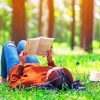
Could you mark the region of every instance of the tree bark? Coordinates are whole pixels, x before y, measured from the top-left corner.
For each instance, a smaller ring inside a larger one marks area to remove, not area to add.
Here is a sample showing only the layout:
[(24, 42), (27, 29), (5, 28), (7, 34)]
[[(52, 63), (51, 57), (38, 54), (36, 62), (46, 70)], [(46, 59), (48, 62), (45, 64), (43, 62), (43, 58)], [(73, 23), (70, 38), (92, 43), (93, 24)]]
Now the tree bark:
[(75, 0), (72, 0), (72, 34), (71, 47), (73, 51), (74, 47), (74, 43), (75, 31), (75, 11), (74, 7), (75, 3)]
[(53, 37), (54, 33), (54, 13), (53, 0), (48, 0), (48, 8), (49, 12), (48, 25), (48, 37)]
[(42, 1), (44, 0), (40, 0), (39, 5), (39, 36), (43, 35), (42, 34), (42, 12), (43, 14), (42, 9)]
[(84, 38), (83, 40), (84, 36), (83, 29), (84, 22), (83, 19), (84, 21), (83, 17), (83, 13), (81, 12), (84, 12), (83, 7), (83, 3), (82, 5), (83, 1), (82, 3), (83, 0), (81, 0), (80, 7), (80, 18), (81, 22), (79, 23), (81, 23), (80, 32), (80, 47), (83, 48), (83, 42)]
[(26, 21), (25, 6), (25, 0), (19, 0), (21, 1), (17, 0), (12, 0), (12, 6), (13, 10), (12, 17), (12, 40), (16, 43), (14, 44), (18, 44), (19, 41), (23, 39), (26, 39)]
[(83, 16), (82, 21), (82, 27), (83, 41), (83, 46), (84, 50), (88, 52), (92, 51), (92, 46), (93, 32), (93, 10), (94, 6), (93, 8), (94, 0), (83, 0), (82, 5), (83, 6), (82, 9), (82, 18)]

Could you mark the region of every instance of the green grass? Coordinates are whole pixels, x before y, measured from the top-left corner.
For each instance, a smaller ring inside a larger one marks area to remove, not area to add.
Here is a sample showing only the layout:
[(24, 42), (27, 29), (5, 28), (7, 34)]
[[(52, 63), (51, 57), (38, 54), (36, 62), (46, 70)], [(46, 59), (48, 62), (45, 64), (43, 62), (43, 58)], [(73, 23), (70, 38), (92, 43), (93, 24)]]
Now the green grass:
[[(83, 55), (83, 52), (79, 53), (79, 54), (74, 52), (81, 52), (79, 51), (72, 52), (74, 51), (64, 54), (69, 51), (61, 52), (61, 50), (57, 49), (55, 50), (54, 48), (54, 59), (58, 67), (59, 66), (63, 66), (70, 70), (72, 72), (74, 79), (80, 79), (81, 83), (85, 84), (86, 88), (87, 89), (83, 91), (79, 91), (69, 90), (65, 91), (61, 90), (62, 91), (52, 90), (48, 90), (50, 91), (44, 90), (35, 90), (33, 87), (22, 90), (13, 90), (8, 87), (7, 84), (0, 85), (0, 100), (100, 100), (100, 82), (91, 82), (89, 79), (89, 77), (90, 71), (95, 70), (100, 71), (100, 55), (98, 54), (90, 54), (84, 53)], [(40, 57), (41, 63), (44, 65), (46, 65), (45, 61), (47, 60), (45, 59)]]

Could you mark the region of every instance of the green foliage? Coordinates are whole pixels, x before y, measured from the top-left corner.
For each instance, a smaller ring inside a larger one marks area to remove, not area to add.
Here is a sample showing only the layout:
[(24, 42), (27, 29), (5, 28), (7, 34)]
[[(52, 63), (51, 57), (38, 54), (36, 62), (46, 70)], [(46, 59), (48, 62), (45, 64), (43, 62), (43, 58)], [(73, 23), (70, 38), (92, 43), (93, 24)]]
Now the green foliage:
[[(67, 42), (70, 46), (71, 38), (71, 26), (70, 28), (71, 24), (71, 6), (68, 6), (67, 4), (71, 5), (69, 3), (64, 0), (65, 1), (61, 3), (62, 7), (61, 7), (59, 2), (59, 5), (55, 3), (57, 2), (55, 1), (54, 5), (55, 4), (54, 6), (55, 10), (54, 14), (55, 18), (55, 33), (56, 41), (59, 42)], [(65, 7), (67, 6), (67, 8)]]
[[(71, 43), (71, 28), (72, 16), (72, 12), (71, 1), (69, 0), (60, 0), (59, 2), (56, 0), (54, 0), (54, 15), (55, 19), (54, 32), (55, 40), (58, 42), (66, 42), (69, 46)], [(3, 44), (5, 41), (10, 40), (12, 33), (11, 35), (12, 31), (11, 28), (12, 28), (11, 24), (12, 20), (12, 11), (10, 11), (12, 8), (12, 1), (10, 0), (0, 0), (0, 6), (3, 2), (4, 5), (1, 9), (0, 7), (0, 44)], [(27, 26), (26, 24), (27, 36), (30, 38), (37, 37), (39, 35), (38, 32), (38, 22), (39, 12), (38, 14), (39, 10), (39, 2), (34, 1), (36, 0), (31, 1), (33, 0), (26, 0), (25, 6), (26, 8), (26, 16)], [(80, 10), (79, 5), (80, 1), (76, 1), (79, 3), (76, 3), (75, 10), (75, 22), (76, 20), (75, 26), (76, 30), (75, 31), (75, 45), (80, 45), (80, 23), (81, 25), (80, 18)], [(99, 35), (100, 31), (99, 26), (99, 19), (94, 20), (96, 21), (95, 28), (95, 38), (98, 42), (100, 40), (99, 37), (100, 37)], [(97, 13), (99, 12), (97, 11), (96, 11)]]
[(9, 0), (4, 1), (0, 0), (0, 6), (1, 4), (0, 13), (0, 44), (3, 44), (5, 41), (10, 40), (11, 34), (11, 10), (13, 9), (10, 8), (10, 4)]
[(92, 44), (93, 49), (99, 49), (100, 47), (100, 42), (99, 42), (95, 40), (94, 40)]
[(100, 42), (100, 37), (99, 39), (100, 35), (100, 25), (99, 21), (100, 19), (96, 19), (95, 24), (96, 22), (95, 27), (95, 39)]
[(28, 1), (26, 3), (26, 10), (27, 24), (27, 36), (30, 38), (39, 36), (38, 35), (38, 14), (39, 16), (38, 11), (38, 4), (32, 3)]

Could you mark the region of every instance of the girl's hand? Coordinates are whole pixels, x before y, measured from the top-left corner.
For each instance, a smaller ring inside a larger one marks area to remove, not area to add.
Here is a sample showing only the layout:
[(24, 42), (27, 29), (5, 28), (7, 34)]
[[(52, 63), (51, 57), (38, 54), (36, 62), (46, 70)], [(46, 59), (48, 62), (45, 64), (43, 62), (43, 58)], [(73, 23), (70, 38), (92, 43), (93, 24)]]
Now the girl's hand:
[(26, 61), (26, 55), (27, 53), (23, 51), (22, 51), (19, 56), (20, 58), (20, 64), (24, 65)]

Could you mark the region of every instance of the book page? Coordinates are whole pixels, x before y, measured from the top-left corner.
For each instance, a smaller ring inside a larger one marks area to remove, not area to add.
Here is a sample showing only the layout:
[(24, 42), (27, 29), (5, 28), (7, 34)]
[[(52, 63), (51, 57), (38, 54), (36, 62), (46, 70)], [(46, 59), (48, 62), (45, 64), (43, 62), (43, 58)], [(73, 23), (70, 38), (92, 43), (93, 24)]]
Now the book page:
[(27, 52), (27, 55), (25, 56), (30, 57), (35, 55), (39, 45), (40, 38), (35, 38), (33, 39), (29, 39), (27, 40), (27, 44), (25, 50), (23, 51)]
[(37, 55), (46, 56), (47, 55), (47, 51), (50, 50), (51, 46), (53, 42), (54, 38), (42, 37), (40, 37), (40, 40), (37, 52)]

